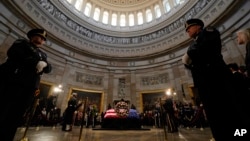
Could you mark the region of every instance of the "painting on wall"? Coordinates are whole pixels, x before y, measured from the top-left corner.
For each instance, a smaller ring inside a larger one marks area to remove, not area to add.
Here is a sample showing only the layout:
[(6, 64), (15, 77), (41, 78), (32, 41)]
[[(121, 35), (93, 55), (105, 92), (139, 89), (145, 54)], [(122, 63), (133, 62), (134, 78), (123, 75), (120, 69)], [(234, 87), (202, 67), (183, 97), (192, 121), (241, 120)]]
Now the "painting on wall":
[(52, 84), (47, 83), (43, 82), (41, 82), (39, 86), (40, 92), (40, 97), (47, 98), (50, 94), (52, 90), (52, 86), (53, 88)]
[(85, 101), (87, 99), (88, 99), (87, 102), (87, 106), (98, 108), (96, 109), (98, 112), (102, 112), (102, 110), (103, 110), (101, 105), (102, 105), (103, 92), (101, 91), (93, 91), (81, 89), (76, 89), (72, 88), (70, 94), (75, 93), (77, 93), (77, 96), (78, 100)]
[(148, 111), (152, 111), (156, 109), (160, 104), (160, 100), (166, 99), (166, 96), (165, 91), (159, 91), (157, 92), (146, 92), (141, 93), (141, 98), (142, 110), (140, 110), (144, 112)]

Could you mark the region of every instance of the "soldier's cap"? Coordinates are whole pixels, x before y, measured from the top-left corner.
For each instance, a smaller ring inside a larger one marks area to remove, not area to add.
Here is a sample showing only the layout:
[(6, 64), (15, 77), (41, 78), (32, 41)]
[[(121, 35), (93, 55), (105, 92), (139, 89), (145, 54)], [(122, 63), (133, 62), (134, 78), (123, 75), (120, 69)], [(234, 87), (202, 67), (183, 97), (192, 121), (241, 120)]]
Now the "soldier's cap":
[(37, 35), (41, 36), (46, 42), (47, 34), (47, 32), (43, 29), (31, 29), (27, 34), (28, 38), (30, 39), (32, 36)]
[(200, 25), (202, 29), (204, 26), (204, 24), (202, 20), (198, 19), (190, 19), (186, 21), (185, 26), (186, 31), (192, 26), (196, 25)]

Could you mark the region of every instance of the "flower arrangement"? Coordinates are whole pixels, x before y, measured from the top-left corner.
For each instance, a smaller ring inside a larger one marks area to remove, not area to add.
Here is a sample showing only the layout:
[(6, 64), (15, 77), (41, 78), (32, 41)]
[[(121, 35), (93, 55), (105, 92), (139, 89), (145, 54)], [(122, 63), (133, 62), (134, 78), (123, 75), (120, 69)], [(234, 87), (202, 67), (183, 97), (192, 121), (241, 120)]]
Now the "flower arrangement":
[(118, 116), (123, 117), (127, 117), (129, 113), (128, 104), (126, 102), (122, 101), (118, 102), (117, 103), (115, 106), (115, 112), (116, 112)]

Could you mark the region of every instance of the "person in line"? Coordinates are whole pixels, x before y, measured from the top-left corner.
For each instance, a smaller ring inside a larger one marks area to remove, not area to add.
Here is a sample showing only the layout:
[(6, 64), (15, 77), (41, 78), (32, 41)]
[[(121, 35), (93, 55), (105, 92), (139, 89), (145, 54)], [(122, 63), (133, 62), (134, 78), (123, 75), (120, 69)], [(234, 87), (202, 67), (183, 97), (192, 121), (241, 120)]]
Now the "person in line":
[(179, 131), (178, 130), (177, 120), (175, 116), (174, 104), (173, 103), (172, 97), (168, 97), (165, 101), (165, 104), (164, 102), (163, 107), (166, 113), (165, 114), (166, 118), (163, 120), (165, 120), (164, 123), (166, 120), (166, 124), (168, 128), (168, 132), (170, 133), (174, 133)]
[(77, 93), (72, 93), (72, 95), (68, 102), (68, 105), (64, 113), (64, 115), (62, 125), (62, 131), (72, 131), (73, 122), (74, 120), (73, 118), (75, 117), (74, 114), (77, 109), (83, 104), (81, 103), (79, 103), (77, 99)]
[[(191, 70), (194, 85), (197, 89), (205, 110), (207, 117), (208, 122), (212, 132), (213, 136), (216, 141), (224, 141), (226, 137), (233, 138), (236, 129), (241, 129), (242, 127), (239, 116), (234, 113), (238, 107), (234, 103), (233, 99), (237, 92), (233, 85), (233, 75), (224, 60), (221, 52), (222, 46), (221, 42), (220, 33), (216, 28), (210, 26), (204, 27), (204, 23), (202, 20), (193, 18), (186, 21), (185, 26), (186, 31), (189, 37), (193, 39), (193, 43), (189, 47), (187, 51), (183, 56), (182, 61), (186, 67)], [(237, 138), (237, 140), (244, 139), (242, 138)]]
[(229, 63), (228, 66), (230, 69), (233, 75), (233, 85), (236, 89), (237, 93), (233, 93), (236, 94), (232, 97), (234, 97), (234, 104), (237, 108), (234, 114), (235, 114), (239, 117), (241, 122), (246, 125), (250, 125), (250, 116), (248, 110), (249, 112), (249, 104), (250, 94), (248, 89), (248, 85), (247, 78), (244, 74), (239, 71), (239, 67), (237, 63)]
[(41, 77), (43, 73), (50, 73), (52, 69), (51, 64), (48, 63), (47, 59), (47, 55), (40, 49), (45, 42), (47, 37), (47, 32), (43, 29), (32, 29), (26, 34), (29, 40), (25, 39), (17, 39), (11, 46), (7, 51), (7, 61), (0, 65), (0, 86), (1, 100), (0, 105), (1, 109), (0, 124), (0, 128), (1, 140), (6, 141), (12, 141), (15, 135), (17, 129), (20, 124), (19, 122), (22, 121), (23, 116), (30, 105), (31, 107), (35, 96), (39, 93), (39, 86)]
[(237, 91), (242, 91), (239, 93), (248, 93), (248, 90), (247, 92), (248, 87), (247, 76), (246, 76), (241, 72), (237, 63), (229, 63), (228, 66), (231, 71), (233, 75), (233, 77), (234, 85), (237, 87), (235, 88), (239, 90)]
[(250, 28), (246, 29), (242, 29), (237, 32), (237, 41), (239, 45), (245, 45), (246, 52), (245, 57), (245, 63), (247, 74), (247, 75), (250, 79)]

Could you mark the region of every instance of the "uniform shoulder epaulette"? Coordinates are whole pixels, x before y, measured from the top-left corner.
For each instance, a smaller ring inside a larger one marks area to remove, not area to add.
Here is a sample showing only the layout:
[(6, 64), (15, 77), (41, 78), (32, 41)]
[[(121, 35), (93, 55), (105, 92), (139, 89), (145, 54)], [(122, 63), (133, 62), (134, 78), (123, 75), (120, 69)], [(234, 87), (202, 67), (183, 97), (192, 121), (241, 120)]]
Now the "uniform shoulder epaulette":
[(212, 27), (209, 26), (204, 29), (208, 32), (214, 32), (216, 30)]

